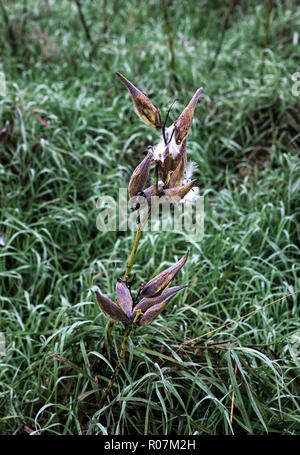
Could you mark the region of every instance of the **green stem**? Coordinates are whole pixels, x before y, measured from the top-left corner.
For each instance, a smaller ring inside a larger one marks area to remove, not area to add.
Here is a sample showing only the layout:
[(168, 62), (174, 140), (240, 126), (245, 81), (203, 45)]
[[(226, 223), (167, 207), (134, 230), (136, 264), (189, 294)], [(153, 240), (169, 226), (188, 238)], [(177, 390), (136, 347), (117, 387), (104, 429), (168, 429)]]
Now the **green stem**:
[(154, 195), (157, 196), (158, 196), (159, 192), (158, 187), (158, 171), (159, 167), (157, 163), (155, 169), (155, 180), (154, 178), (155, 191)]
[[(128, 279), (128, 278), (131, 272), (132, 267), (134, 262), (134, 258), (136, 253), (144, 226), (146, 223), (151, 213), (151, 208), (150, 208), (147, 214), (147, 215), (143, 221), (139, 226), (137, 231), (132, 249), (129, 258), (123, 280)], [(107, 352), (108, 352), (111, 339), (112, 327), (113, 329), (114, 322), (111, 320), (109, 320), (107, 325), (106, 334), (105, 347)]]
[(111, 389), (117, 377), (122, 363), (125, 356), (126, 349), (128, 338), (129, 335), (132, 329), (132, 325), (127, 325), (124, 335), (118, 361), (114, 371), (104, 392), (99, 403), (99, 408), (101, 409), (105, 400)]
[(99, 408), (101, 409), (105, 400), (109, 393), (119, 373), (120, 368), (125, 356), (128, 338), (133, 329), (136, 322), (140, 316), (142, 311), (138, 310), (136, 315), (132, 323), (127, 325), (124, 334), (120, 352), (118, 361), (114, 371), (104, 392), (99, 403)]
[(165, 26), (167, 35), (169, 48), (171, 56), (171, 59), (170, 66), (174, 76), (175, 70), (175, 58), (173, 42), (173, 37), (172, 35), (168, 17), (167, 3), (166, 0), (162, 0), (162, 5), (164, 17)]
[[(140, 223), (137, 231), (135, 237), (133, 245), (128, 261), (125, 273), (123, 279), (124, 280), (129, 278), (134, 261), (135, 256), (139, 243), (143, 229), (145, 225), (151, 214), (151, 206), (144, 220)], [(114, 322), (111, 320), (109, 320), (107, 325), (106, 332), (106, 338), (104, 343), (107, 352), (108, 352), (111, 339), (111, 335)], [(158, 171), (159, 167), (156, 164), (154, 181), (155, 189), (155, 196), (159, 195), (158, 186)]]

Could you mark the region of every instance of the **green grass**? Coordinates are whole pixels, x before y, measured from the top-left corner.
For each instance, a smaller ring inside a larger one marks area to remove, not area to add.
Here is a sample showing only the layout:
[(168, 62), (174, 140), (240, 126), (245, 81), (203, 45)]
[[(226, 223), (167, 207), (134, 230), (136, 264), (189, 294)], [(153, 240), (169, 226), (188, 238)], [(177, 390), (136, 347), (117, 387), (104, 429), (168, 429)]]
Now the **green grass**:
[[(209, 72), (221, 32), (222, 18), (229, 5), (222, 2), (169, 2), (169, 20), (174, 37), (177, 84), (172, 83), (169, 52), (160, 2), (108, 2), (108, 36), (102, 36), (101, 2), (84, 2), (84, 12), (96, 44), (92, 56), (73, 1), (45, 2), (29, 2), (25, 37), (21, 39), (23, 1), (4, 2), (19, 43), (13, 55), (5, 25), (0, 38), (1, 60), (7, 83), (7, 95), (0, 98), (0, 129), (11, 125), (12, 133), (0, 145), (0, 234), (6, 244), (0, 248), (0, 330), (6, 337), (7, 352), (0, 362), (0, 434), (20, 434), (31, 431), (41, 434), (230, 434), (299, 434), (299, 350), (296, 335), (300, 333), (297, 294), (268, 307), (188, 346), (176, 353), (177, 346), (240, 317), (268, 303), (300, 289), (299, 268), (299, 220), (300, 166), (297, 154), (300, 140), (300, 99), (291, 94), (291, 75), (299, 69), (299, 45), (293, 44), (293, 33), (299, 30), (300, 9), (296, 1), (276, 2), (271, 17), (270, 41), (265, 66), (265, 86), (260, 85), (261, 50), (264, 37), (265, 2), (239, 2), (230, 19), (215, 71)], [(130, 338), (128, 351), (113, 392), (101, 410), (97, 408), (95, 387), (101, 395), (116, 363), (124, 329), (121, 325), (114, 325), (110, 357), (103, 350), (106, 322), (94, 302), (93, 286), (114, 299), (115, 278), (122, 277), (133, 241), (133, 232), (98, 232), (96, 200), (102, 195), (117, 197), (119, 188), (127, 186), (131, 172), (144, 155), (146, 145), (157, 142), (159, 134), (139, 122), (127, 92), (113, 73), (119, 70), (149, 95), (164, 114), (175, 96), (180, 98), (171, 115), (173, 121), (199, 86), (204, 86), (202, 101), (198, 104), (188, 144), (188, 157), (198, 163), (197, 176), (201, 194), (205, 196), (205, 235), (199, 244), (187, 244), (184, 236), (170, 232), (143, 234), (133, 269), (139, 284), (176, 261), (190, 248), (190, 258), (174, 284), (189, 284), (150, 327), (138, 328)], [(230, 418), (233, 391), (235, 395), (232, 429)], [(41, 116), (50, 126), (43, 125), (34, 115)]]

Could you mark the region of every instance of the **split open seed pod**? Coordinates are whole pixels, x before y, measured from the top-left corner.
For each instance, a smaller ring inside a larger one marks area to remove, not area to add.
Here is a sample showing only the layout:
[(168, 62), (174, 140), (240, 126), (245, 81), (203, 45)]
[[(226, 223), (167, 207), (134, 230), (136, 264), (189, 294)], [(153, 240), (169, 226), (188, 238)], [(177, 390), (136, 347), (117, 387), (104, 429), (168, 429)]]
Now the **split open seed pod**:
[(198, 179), (195, 179), (190, 182), (184, 185), (166, 189), (163, 192), (164, 195), (169, 198), (178, 198), (182, 199), (193, 187), (196, 184), (197, 180)]
[(171, 298), (175, 296), (177, 292), (186, 287), (187, 287), (187, 285), (183, 285), (181, 286), (177, 286), (170, 288), (166, 290), (160, 295), (156, 297), (144, 298), (136, 305), (133, 312), (133, 316), (135, 316), (137, 311), (137, 310), (141, 310), (143, 314), (144, 313), (151, 307), (153, 306), (161, 303), (168, 298)]
[(160, 112), (158, 108), (155, 107), (147, 96), (136, 87), (127, 79), (120, 72), (116, 72), (116, 74), (127, 88), (129, 92), (133, 102), (135, 110), (137, 114), (144, 123), (158, 130), (162, 128)]
[(124, 281), (119, 278), (118, 278), (116, 282), (116, 295), (118, 303), (125, 313), (130, 320), (132, 316), (132, 306), (133, 302), (131, 294), (129, 289)]
[(130, 320), (121, 307), (120, 307), (111, 300), (105, 296), (101, 294), (97, 289), (95, 292), (97, 302), (100, 309), (106, 318), (113, 320), (115, 322), (130, 322)]
[(141, 295), (145, 297), (150, 297), (155, 296), (163, 291), (172, 281), (183, 266), (186, 262), (189, 254), (188, 250), (187, 252), (178, 262), (162, 272), (155, 277), (146, 284), (141, 291)]
[(183, 111), (177, 120), (174, 122), (175, 126), (175, 140), (177, 144), (181, 144), (188, 134), (191, 127), (194, 114), (195, 108), (197, 104), (201, 93), (203, 89), (199, 88), (195, 93), (191, 100), (187, 106)]
[(170, 188), (176, 187), (181, 185), (184, 178), (185, 171), (187, 162), (187, 158), (185, 149), (184, 149), (178, 161), (179, 161), (177, 166), (170, 176), (169, 187)]
[(137, 194), (138, 192), (142, 191), (147, 180), (152, 160), (154, 154), (150, 151), (147, 155), (142, 161), (135, 169), (132, 174), (130, 179), (128, 189), (130, 198), (131, 198)]

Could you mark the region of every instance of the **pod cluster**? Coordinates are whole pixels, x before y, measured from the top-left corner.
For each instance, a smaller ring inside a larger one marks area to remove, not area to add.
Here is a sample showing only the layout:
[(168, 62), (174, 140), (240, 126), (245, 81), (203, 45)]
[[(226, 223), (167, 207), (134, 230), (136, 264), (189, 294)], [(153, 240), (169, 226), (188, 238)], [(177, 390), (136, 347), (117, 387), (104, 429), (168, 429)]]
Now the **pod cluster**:
[(160, 110), (154, 106), (150, 99), (124, 76), (118, 72), (116, 74), (127, 88), (134, 105), (136, 113), (145, 124), (157, 130), (162, 130), (162, 136), (156, 145), (150, 147), (147, 155), (139, 164), (132, 173), (128, 186), (130, 198), (140, 195), (145, 197), (149, 204), (155, 190), (154, 185), (151, 185), (145, 189), (151, 164), (156, 163), (159, 173), (160, 180), (158, 183), (159, 195), (169, 198), (179, 198), (180, 202), (191, 204), (195, 202), (199, 190), (195, 185), (197, 180), (192, 178), (192, 172), (195, 168), (195, 163), (187, 163), (187, 152), (186, 147), (187, 141), (187, 137), (191, 127), (195, 109), (201, 94), (202, 88), (197, 89), (192, 98), (177, 120), (168, 128), (162, 123)]
[(173, 297), (182, 289), (186, 287), (186, 285), (170, 287), (172, 282), (187, 260), (189, 252), (187, 252), (179, 261), (157, 275), (147, 283), (141, 287), (138, 296), (141, 297), (138, 303), (134, 305), (134, 301), (132, 297), (130, 289), (125, 281), (121, 279), (117, 279), (116, 284), (116, 303), (107, 297), (103, 295), (97, 290), (95, 292), (98, 305), (104, 315), (115, 322), (120, 322), (131, 323), (135, 320), (137, 315), (139, 316), (138, 322), (140, 326), (144, 326), (150, 324), (164, 309)]

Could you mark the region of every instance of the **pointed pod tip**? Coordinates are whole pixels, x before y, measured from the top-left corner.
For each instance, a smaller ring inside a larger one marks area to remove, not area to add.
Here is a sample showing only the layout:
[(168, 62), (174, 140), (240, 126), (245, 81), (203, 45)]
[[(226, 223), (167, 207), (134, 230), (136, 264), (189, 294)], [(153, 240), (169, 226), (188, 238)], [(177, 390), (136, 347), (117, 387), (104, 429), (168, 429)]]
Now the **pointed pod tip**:
[(130, 92), (131, 96), (135, 97), (140, 95), (143, 93), (133, 84), (123, 75), (119, 72), (115, 72), (115, 73), (120, 79)]
[(191, 100), (191, 104), (193, 108), (195, 108), (199, 100), (201, 94), (203, 90), (203, 87), (201, 87), (197, 89)]
[[(189, 250), (187, 250), (187, 251), (183, 257), (184, 259), (184, 264), (186, 262), (189, 256)], [(186, 284), (185, 286), (187, 286)]]

